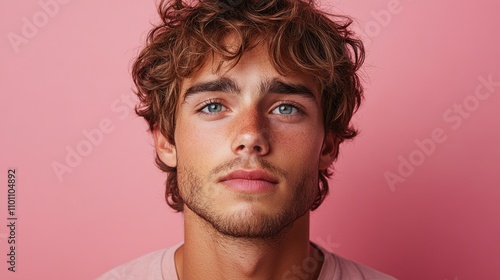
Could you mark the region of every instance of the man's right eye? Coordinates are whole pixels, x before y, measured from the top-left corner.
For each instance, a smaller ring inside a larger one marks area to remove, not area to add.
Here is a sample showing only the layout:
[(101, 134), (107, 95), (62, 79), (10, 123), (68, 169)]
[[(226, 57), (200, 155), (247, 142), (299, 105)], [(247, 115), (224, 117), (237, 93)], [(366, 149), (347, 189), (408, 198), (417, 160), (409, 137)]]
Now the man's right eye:
[(207, 100), (204, 105), (198, 112), (208, 114), (216, 114), (226, 110), (228, 109), (219, 102), (212, 100)]

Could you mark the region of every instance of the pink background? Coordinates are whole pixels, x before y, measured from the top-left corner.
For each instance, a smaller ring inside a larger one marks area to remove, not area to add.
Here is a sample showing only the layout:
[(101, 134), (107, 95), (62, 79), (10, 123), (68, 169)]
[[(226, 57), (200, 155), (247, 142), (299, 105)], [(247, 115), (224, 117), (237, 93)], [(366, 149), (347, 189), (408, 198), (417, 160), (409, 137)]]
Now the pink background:
[[(481, 87), (480, 77), (500, 82), (499, 2), (495, 0), (463, 1), (399, 0), (322, 1), (327, 10), (333, 7), (356, 18), (357, 29), (363, 31), (368, 53), (366, 68), (366, 102), (355, 119), (362, 133), (354, 142), (344, 145), (337, 164), (330, 197), (313, 215), (311, 239), (340, 254), (403, 279), (448, 280), (499, 279), (500, 275), (500, 140), (499, 122), (500, 86)], [(130, 64), (156, 16), (154, 1), (93, 1), (61, 0), (45, 12), (41, 5), (55, 0), (0, 1), (0, 130), (0, 279), (92, 279), (114, 266), (148, 252), (175, 244), (182, 240), (182, 215), (173, 213), (163, 201), (164, 175), (154, 167), (152, 143), (144, 121), (133, 114), (127, 98), (131, 95)], [(6, 215), (7, 169), (17, 168), (17, 273), (7, 272)], [(59, 179), (53, 168), (54, 163), (66, 164), (67, 151), (78, 147), (87, 154)], [(84, 132), (94, 133), (103, 121), (106, 132), (88, 148)], [(400, 176), (400, 181), (391, 186), (384, 177), (387, 172)], [(24, 38), (22, 43), (12, 44), (9, 37)], [(465, 103), (463, 115), (455, 111), (457, 105)], [(443, 134), (429, 141), (436, 128)], [(421, 152), (416, 140), (426, 144)], [(478, 86), (481, 100), (474, 96)], [(399, 168), (402, 162), (412, 165)], [(31, 30), (25, 25), (36, 24)]]

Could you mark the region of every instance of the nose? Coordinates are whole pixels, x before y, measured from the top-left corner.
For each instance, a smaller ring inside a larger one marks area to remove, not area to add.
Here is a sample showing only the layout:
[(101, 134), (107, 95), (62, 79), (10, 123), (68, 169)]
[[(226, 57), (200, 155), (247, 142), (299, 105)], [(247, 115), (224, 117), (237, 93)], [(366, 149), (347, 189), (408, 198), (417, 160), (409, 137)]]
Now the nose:
[(256, 110), (249, 110), (244, 114), (243, 114), (238, 118), (233, 119), (233, 126), (234, 136), (231, 148), (235, 154), (242, 155), (255, 155), (262, 156), (268, 154), (270, 150), (269, 140), (270, 136), (267, 120)]

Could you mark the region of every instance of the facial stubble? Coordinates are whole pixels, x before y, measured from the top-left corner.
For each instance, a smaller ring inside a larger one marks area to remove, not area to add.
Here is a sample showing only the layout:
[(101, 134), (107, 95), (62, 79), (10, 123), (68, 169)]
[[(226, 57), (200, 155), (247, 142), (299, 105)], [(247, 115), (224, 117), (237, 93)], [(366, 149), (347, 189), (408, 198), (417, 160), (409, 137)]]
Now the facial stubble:
[[(177, 171), (179, 190), (186, 206), (208, 224), (221, 234), (228, 237), (239, 238), (273, 239), (286, 232), (297, 219), (305, 214), (310, 210), (318, 191), (318, 178), (311, 172), (304, 170), (299, 178), (291, 185), (287, 186), (292, 194), (290, 198), (290, 203), (285, 203), (285, 208), (273, 215), (256, 210), (245, 210), (229, 213), (217, 211), (217, 197), (222, 191), (223, 187), (213, 182), (214, 175), (205, 180), (197, 173), (195, 167), (179, 163)], [(241, 166), (242, 160), (237, 159), (214, 168), (210, 173), (212, 175), (230, 171), (236, 166)], [(287, 174), (277, 168), (265, 160), (259, 159), (259, 166), (273, 174), (279, 173), (282, 177)], [(257, 203), (261, 197), (249, 194), (242, 194), (237, 197), (248, 203)]]

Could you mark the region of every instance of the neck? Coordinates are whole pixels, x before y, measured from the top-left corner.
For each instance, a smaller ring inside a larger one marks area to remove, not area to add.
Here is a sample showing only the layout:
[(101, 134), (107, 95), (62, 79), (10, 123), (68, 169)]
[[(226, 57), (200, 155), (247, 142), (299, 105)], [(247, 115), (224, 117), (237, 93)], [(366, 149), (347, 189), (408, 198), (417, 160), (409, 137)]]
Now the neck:
[[(304, 279), (317, 279), (322, 265), (322, 260), (318, 260), (319, 252), (309, 244), (309, 212), (299, 218), (284, 232), (275, 238), (269, 239), (245, 238), (236, 238), (223, 235), (217, 231), (209, 224), (185, 206), (184, 216), (185, 236), (184, 244), (175, 252), (175, 260), (177, 272), (180, 280), (203, 279), (281, 279), (287, 275), (296, 275)], [(316, 269), (308, 274), (302, 267), (304, 262), (309, 256), (320, 262)]]

